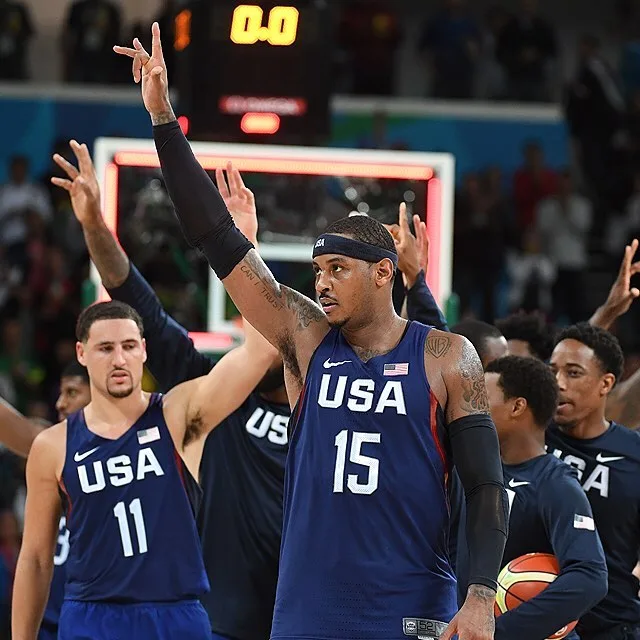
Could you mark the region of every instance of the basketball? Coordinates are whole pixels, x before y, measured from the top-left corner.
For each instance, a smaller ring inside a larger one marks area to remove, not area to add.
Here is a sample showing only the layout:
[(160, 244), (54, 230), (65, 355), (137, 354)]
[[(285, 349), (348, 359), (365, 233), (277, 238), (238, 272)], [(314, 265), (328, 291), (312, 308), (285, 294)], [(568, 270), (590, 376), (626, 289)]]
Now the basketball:
[[(498, 577), (498, 587), (494, 609), (496, 617), (511, 610), (515, 609), (523, 603), (533, 598), (545, 590), (550, 583), (554, 581), (559, 573), (559, 566), (555, 557), (551, 554), (539, 553), (529, 553), (512, 560), (502, 569)], [(568, 635), (575, 628), (577, 620), (564, 626), (546, 640), (560, 640)]]

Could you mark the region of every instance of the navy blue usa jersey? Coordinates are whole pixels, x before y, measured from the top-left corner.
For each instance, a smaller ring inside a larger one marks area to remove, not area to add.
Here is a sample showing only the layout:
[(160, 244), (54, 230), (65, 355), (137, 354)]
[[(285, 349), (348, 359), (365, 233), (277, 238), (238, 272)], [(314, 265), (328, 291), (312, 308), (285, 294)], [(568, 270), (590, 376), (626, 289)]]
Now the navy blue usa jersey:
[(66, 580), (66, 570), (65, 566), (69, 553), (69, 531), (66, 525), (66, 517), (63, 516), (60, 520), (59, 525), (59, 533), (56, 546), (54, 558), (54, 568), (49, 597), (43, 617), (43, 626), (53, 630), (57, 628), (60, 614), (64, 598), (64, 588)]
[(638, 549), (640, 545), (640, 442), (640, 434), (612, 422), (606, 432), (596, 438), (584, 440), (570, 437), (553, 424), (547, 431), (547, 451), (577, 469), (579, 480), (591, 505), (607, 562), (609, 588), (606, 597), (597, 605), (582, 617), (578, 629), (579, 634), (589, 635), (604, 632), (619, 626), (640, 624), (640, 600), (638, 596), (639, 583), (632, 573), (638, 559)]
[(205, 566), (211, 583), (211, 591), (201, 598), (216, 634), (241, 640), (269, 640), (275, 599), (282, 526), (282, 499), (288, 439), (289, 406), (268, 402), (254, 391), (242, 406), (211, 432), (206, 441), (200, 468), (200, 479), (203, 497), (197, 520), (202, 542)]
[(596, 530), (590, 505), (575, 476), (574, 471), (551, 455), (543, 455), (517, 465), (503, 465), (505, 483), (510, 505), (509, 533), (504, 552), (502, 566), (526, 553), (549, 553), (557, 558), (562, 573), (540, 596), (497, 618), (495, 640), (508, 640), (516, 637), (520, 640), (539, 640), (548, 637), (570, 622), (576, 620), (605, 596), (607, 587), (607, 572), (603, 549)]
[(102, 601), (127, 603), (148, 602), (173, 602), (200, 597), (208, 588), (192, 504), (188, 495), (188, 472), (175, 448), (162, 411), (162, 396), (153, 394), (147, 409), (132, 427), (118, 439), (112, 440), (96, 435), (87, 428), (83, 410), (67, 418), (67, 446), (61, 484), (67, 497), (67, 523), (70, 531), (65, 600)]
[(338, 329), (331, 330), (314, 353), (297, 408), (287, 464), (280, 570), (271, 639), (298, 639), (401, 640), (407, 631), (416, 634), (416, 619), (431, 620), (436, 627), (451, 620), (456, 611), (455, 581), (449, 561), (447, 544), (449, 517), (446, 482), (449, 463), (445, 454), (443, 413), (429, 387), (424, 368), (424, 344), (430, 328), (413, 321), (394, 350), (365, 362), (361, 361)]

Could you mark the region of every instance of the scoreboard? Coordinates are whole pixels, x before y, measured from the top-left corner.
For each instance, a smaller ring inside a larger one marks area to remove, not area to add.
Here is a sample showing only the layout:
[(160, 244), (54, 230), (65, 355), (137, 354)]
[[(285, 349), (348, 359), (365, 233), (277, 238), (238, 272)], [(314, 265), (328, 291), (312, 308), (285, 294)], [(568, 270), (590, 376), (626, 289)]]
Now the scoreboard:
[(332, 17), (327, 0), (258, 0), (246, 3), (239, 0), (195, 0), (184, 5), (176, 15), (174, 45), (176, 62), (175, 77), (171, 84), (177, 88), (180, 114), (189, 118), (191, 136), (204, 140), (259, 142), (283, 142), (295, 144), (319, 144), (329, 135), (329, 105), (332, 71)]

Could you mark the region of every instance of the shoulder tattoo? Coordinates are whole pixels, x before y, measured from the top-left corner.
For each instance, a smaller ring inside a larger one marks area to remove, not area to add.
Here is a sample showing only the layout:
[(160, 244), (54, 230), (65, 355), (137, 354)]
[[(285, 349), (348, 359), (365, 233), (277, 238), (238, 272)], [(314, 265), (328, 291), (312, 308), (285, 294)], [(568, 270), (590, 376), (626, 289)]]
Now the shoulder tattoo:
[(441, 358), (445, 356), (450, 349), (451, 345), (451, 339), (449, 336), (440, 334), (433, 335), (431, 331), (426, 340), (425, 349), (428, 354), (436, 358)]
[(478, 413), (489, 414), (490, 410), (486, 389), (483, 369), (477, 353), (471, 344), (466, 339), (463, 343), (460, 359), (458, 363), (460, 374), (460, 382), (462, 389), (462, 397), (460, 403), (460, 408), (465, 412), (471, 414)]

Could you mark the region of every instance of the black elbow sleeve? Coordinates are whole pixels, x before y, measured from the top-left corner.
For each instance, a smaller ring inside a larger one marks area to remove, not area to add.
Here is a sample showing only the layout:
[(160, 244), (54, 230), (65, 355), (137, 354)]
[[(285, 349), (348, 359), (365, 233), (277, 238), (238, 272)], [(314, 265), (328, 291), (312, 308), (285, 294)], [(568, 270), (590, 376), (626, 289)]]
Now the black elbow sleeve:
[(466, 524), (466, 541), (469, 552), (469, 584), (482, 584), (495, 590), (497, 586), (496, 580), (500, 570), (508, 528), (508, 501), (505, 489), (497, 435), (495, 427), (490, 417), (483, 414), (474, 414), (457, 420), (448, 425), (449, 436), (453, 460), (465, 491), (467, 511)]

